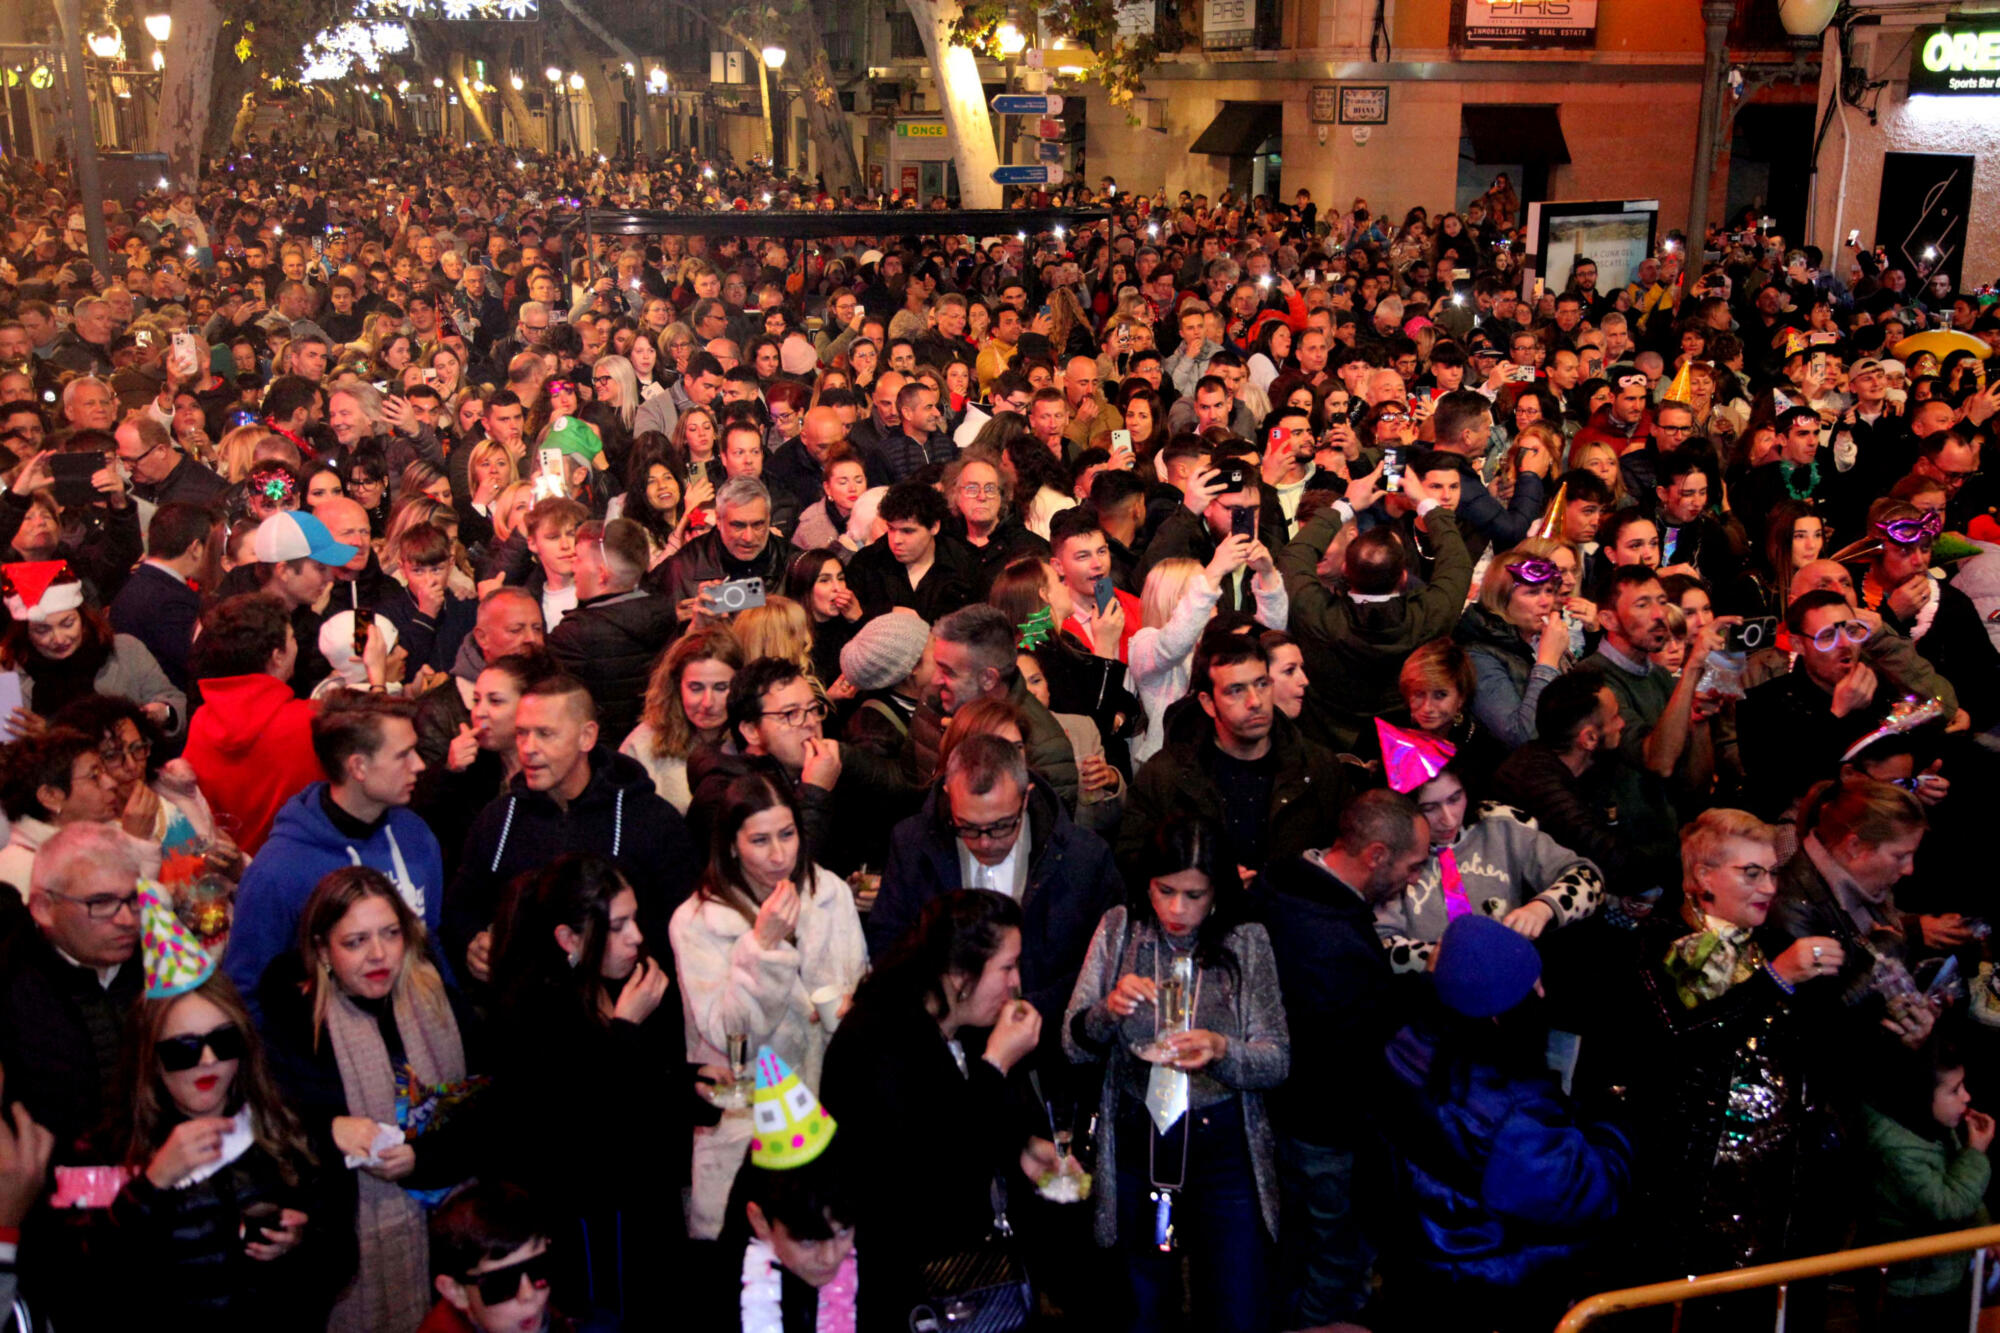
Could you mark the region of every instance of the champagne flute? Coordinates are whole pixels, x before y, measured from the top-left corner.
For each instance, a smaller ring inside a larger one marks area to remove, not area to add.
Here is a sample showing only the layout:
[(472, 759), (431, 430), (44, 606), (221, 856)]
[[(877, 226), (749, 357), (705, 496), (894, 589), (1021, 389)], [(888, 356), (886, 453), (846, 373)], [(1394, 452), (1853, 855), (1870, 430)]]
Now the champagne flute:
[(750, 1104), (752, 1089), (751, 1067), (748, 1035), (741, 1032), (730, 1032), (725, 1035), (725, 1050), (732, 1078), (726, 1087), (718, 1087), (712, 1098), (714, 1104), (724, 1109), (740, 1109)]

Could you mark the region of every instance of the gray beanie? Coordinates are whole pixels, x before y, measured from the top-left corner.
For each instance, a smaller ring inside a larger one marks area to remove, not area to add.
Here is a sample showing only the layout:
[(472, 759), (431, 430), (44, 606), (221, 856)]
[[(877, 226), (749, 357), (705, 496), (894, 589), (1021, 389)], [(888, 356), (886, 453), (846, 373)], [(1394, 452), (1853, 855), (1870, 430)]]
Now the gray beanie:
[(930, 633), (930, 627), (920, 616), (902, 612), (891, 612), (873, 617), (842, 649), (840, 656), (842, 675), (861, 693), (890, 687), (904, 680), (915, 670), (922, 658)]

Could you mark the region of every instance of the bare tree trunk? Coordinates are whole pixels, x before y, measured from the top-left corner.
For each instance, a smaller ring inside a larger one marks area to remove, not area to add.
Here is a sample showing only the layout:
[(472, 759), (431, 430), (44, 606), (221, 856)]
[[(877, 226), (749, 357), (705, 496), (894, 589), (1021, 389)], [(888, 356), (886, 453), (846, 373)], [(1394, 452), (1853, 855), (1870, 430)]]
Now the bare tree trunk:
[[(861, 180), (857, 159), (824, 47), (808, 7), (805, 22), (792, 25), (787, 37), (792, 44), (793, 60), (799, 62), (801, 96), (809, 134), (817, 154), (819, 169), (826, 189), (835, 195), (844, 186), (859, 192)], [(799, 176), (805, 175), (804, 164), (797, 164)]]
[(195, 186), (212, 108), (213, 85), (222, 18), (215, 0), (173, 0), (170, 10), (174, 36), (161, 77), (159, 113), (155, 129), (155, 149), (168, 157), (167, 174), (177, 188), (190, 189)]
[(953, 43), (952, 26), (960, 11), (958, 0), (906, 0), (930, 60), (946, 126), (952, 140), (962, 208), (1001, 208), (1003, 191), (990, 177), (999, 164), (991, 121), (973, 51)]
[[(524, 139), (530, 131), (532, 124), (531, 115), (522, 93), (513, 87), (512, 76), (520, 71), (506, 69), (499, 81), (501, 101), (506, 114), (512, 118), (516, 134)], [(489, 68), (500, 69), (500, 62), (489, 59)]]
[(489, 121), (480, 96), (473, 88), (467, 69), (467, 59), (463, 50), (453, 49), (449, 58), (449, 80), (456, 90), (466, 117), (476, 129), (482, 139), (490, 143), (495, 141), (496, 135)]
[(775, 170), (776, 150), (773, 114), (772, 75), (763, 61), (761, 48), (746, 43), (749, 54), (749, 60), (759, 75), (760, 105), (767, 165)]

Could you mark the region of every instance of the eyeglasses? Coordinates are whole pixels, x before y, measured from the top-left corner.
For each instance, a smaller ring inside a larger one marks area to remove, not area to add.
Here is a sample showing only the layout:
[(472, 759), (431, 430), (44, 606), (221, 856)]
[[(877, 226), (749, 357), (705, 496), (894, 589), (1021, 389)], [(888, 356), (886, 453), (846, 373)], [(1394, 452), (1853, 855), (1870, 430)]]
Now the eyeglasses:
[(122, 746), (115, 742), (109, 742), (99, 747), (98, 753), (102, 761), (108, 765), (127, 760), (136, 763), (141, 763), (149, 756), (152, 749), (152, 742), (142, 739)]
[(591, 383), (595, 384), (608, 384), (613, 382), (613, 377), (607, 374), (603, 375), (593, 375)]
[(1026, 802), (1024, 797), (1022, 808), (1012, 816), (983, 825), (965, 823), (954, 819), (952, 825), (958, 837), (967, 842), (984, 840), (995, 841), (1013, 836), (1020, 827), (1025, 816)]
[(812, 723), (821, 721), (827, 716), (828, 710), (826, 703), (816, 701), (809, 705), (792, 707), (781, 710), (764, 711), (759, 714), (760, 718), (777, 719), (788, 729), (799, 729)]
[(1001, 493), (1001, 489), (998, 483), (964, 483), (959, 488), (961, 494), (968, 498), (997, 498)]
[(136, 917), (138, 913), (139, 895), (136, 891), (125, 895), (94, 895), (88, 898), (81, 898), (50, 889), (41, 890), (52, 898), (82, 907), (90, 919), (96, 921), (115, 920), (121, 911), (129, 911)]
[(1868, 639), (1870, 630), (1866, 623), (1857, 619), (1826, 626), (1811, 636), (1811, 643), (1816, 650), (1823, 652), (1831, 651), (1842, 641), (1852, 645), (1860, 645)]
[(1684, 435), (1691, 435), (1694, 430), (1693, 424), (1677, 426), (1661, 424), (1656, 424), (1656, 432), (1665, 434)]
[(205, 1033), (189, 1034), (156, 1042), (156, 1054), (162, 1069), (167, 1072), (184, 1072), (199, 1067), (203, 1049), (211, 1051), (219, 1063), (241, 1059), (246, 1052), (247, 1044), (243, 1032), (235, 1024), (224, 1024)]
[(1747, 863), (1743, 864), (1725, 864), (1718, 867), (1737, 871), (1747, 884), (1753, 885), (1757, 884), (1774, 873), (1775, 867), (1758, 863)]
[(489, 1307), (501, 1305), (519, 1298), (521, 1283), (524, 1278), (537, 1290), (549, 1286), (552, 1269), (549, 1253), (546, 1249), (541, 1253), (506, 1267), (492, 1269), (477, 1275), (466, 1275), (461, 1284), (476, 1287), (482, 1303)]

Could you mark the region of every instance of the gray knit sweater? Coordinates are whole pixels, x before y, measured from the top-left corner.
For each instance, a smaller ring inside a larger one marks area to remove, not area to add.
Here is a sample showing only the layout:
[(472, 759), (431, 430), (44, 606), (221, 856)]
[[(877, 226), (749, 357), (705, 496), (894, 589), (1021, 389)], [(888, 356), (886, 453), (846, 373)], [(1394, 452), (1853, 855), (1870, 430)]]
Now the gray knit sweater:
[[(1510, 806), (1489, 802), (1482, 805), (1451, 846), (1471, 910), (1499, 919), (1531, 901), (1541, 900), (1554, 910), (1554, 927), (1594, 915), (1603, 900), (1603, 879), (1598, 867), (1541, 832), (1531, 817)], [(1448, 922), (1446, 899), (1441, 887), (1441, 847), (1433, 847), (1428, 861), (1413, 886), (1377, 905), (1376, 928), (1397, 972), (1425, 971)]]
[[(1237, 964), (1234, 976), (1227, 969), (1203, 968), (1193, 1026), (1229, 1038), (1225, 1058), (1189, 1076), (1189, 1113), (1239, 1095), (1260, 1206), (1270, 1236), (1278, 1235), (1278, 1202), (1274, 1139), (1259, 1091), (1282, 1084), (1289, 1070), (1289, 1034), (1269, 937), (1261, 925), (1246, 922), (1231, 931), (1225, 941)], [(1097, 1166), (1093, 1186), (1096, 1240), (1105, 1247), (1117, 1243), (1117, 1137), (1120, 1097), (1142, 1103), (1152, 1066), (1132, 1055), (1132, 1048), (1154, 1037), (1154, 1010), (1146, 1005), (1122, 1020), (1111, 1013), (1104, 1001), (1125, 974), (1154, 978), (1154, 953), (1164, 946), (1152, 920), (1135, 921), (1125, 906), (1107, 910), (1096, 931), (1064, 1017), (1062, 1032), (1065, 1051), (1075, 1063), (1089, 1063), (1102, 1054), (1077, 1044), (1074, 1023), (1080, 1011), (1087, 1040), (1110, 1051), (1098, 1115)]]

